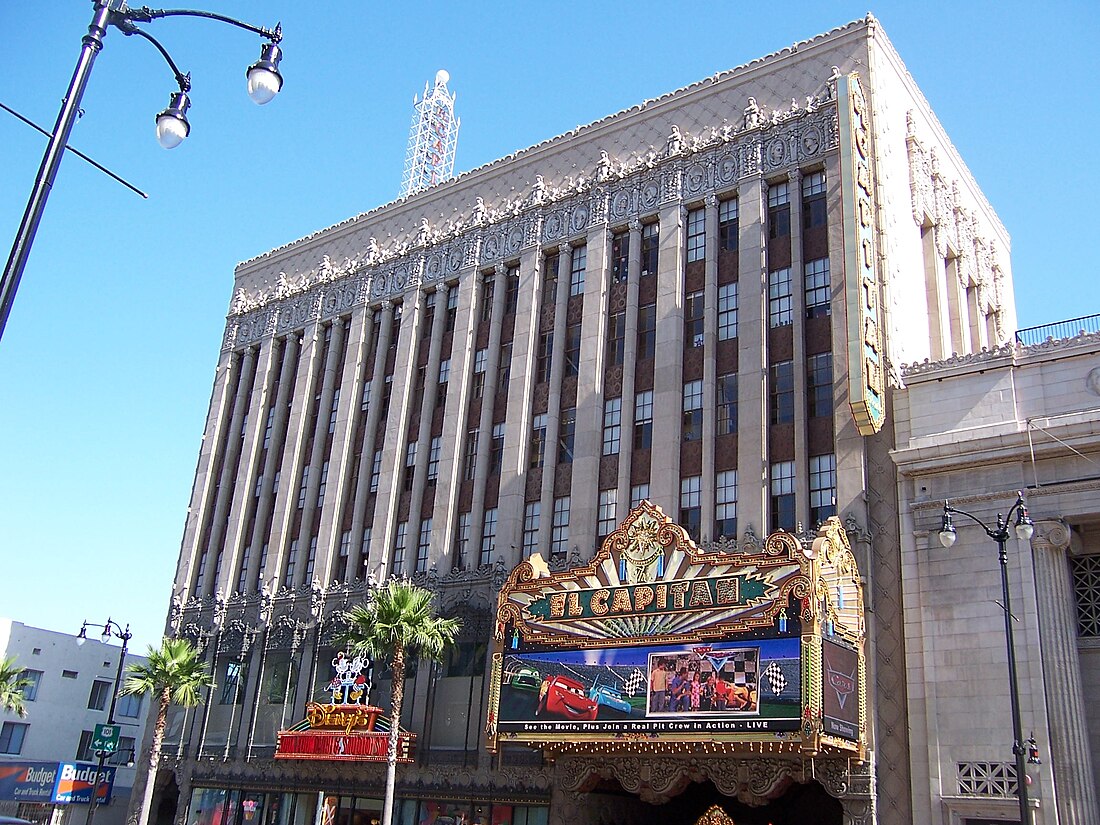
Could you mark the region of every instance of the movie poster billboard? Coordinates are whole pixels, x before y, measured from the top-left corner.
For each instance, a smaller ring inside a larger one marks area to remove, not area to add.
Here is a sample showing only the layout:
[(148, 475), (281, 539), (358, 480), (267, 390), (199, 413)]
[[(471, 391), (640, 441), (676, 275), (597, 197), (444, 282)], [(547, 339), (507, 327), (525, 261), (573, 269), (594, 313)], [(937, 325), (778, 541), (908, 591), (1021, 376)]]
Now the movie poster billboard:
[[(830, 750), (861, 751), (866, 731), (860, 714), (863, 685), (861, 585), (851, 552), (837, 520), (810, 542), (785, 533), (705, 553), (655, 505), (645, 501), (610, 535), (588, 565), (554, 572), (536, 555), (515, 569), (501, 590), (498, 607), (487, 729), (490, 750), (508, 741), (560, 751), (596, 746), (695, 747), (701, 743), (725, 752), (740, 749), (777, 752)], [(832, 638), (827, 656), (834, 691), (822, 694), (823, 641)]]

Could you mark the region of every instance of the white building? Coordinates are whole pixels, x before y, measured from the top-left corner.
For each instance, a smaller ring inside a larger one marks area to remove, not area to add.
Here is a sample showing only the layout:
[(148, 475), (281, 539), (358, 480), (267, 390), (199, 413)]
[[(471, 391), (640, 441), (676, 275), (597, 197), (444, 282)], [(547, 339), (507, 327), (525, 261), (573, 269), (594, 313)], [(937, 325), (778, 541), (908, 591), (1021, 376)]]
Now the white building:
[[(90, 628), (86, 642), (73, 634), (31, 627), (7, 618), (0, 618), (0, 659), (13, 657), (33, 682), (25, 691), (27, 715), (23, 719), (11, 713), (0, 714), (0, 769), (22, 763), (79, 763), (94, 764), (98, 761), (91, 745), (95, 725), (107, 723), (121, 650), (117, 643), (105, 643), (99, 639), (99, 627)], [(118, 751), (105, 762), (116, 769), (113, 796), (107, 805), (98, 805), (94, 818), (97, 825), (116, 825), (124, 821), (136, 770), (131, 766), (143, 736), (148, 702), (142, 697), (119, 696), (115, 708), (115, 722), (122, 727)], [(22, 803), (0, 797), (0, 813), (58, 825), (84, 822), (88, 814), (88, 804)], [(127, 653), (125, 665), (144, 662), (145, 658)]]
[[(1036, 529), (1029, 545), (1008, 531), (1007, 562), (1024, 740), (1034, 736), (1041, 763), (1026, 765), (1035, 822), (1092, 825), (1100, 821), (1097, 793), (1100, 759), (1100, 549), (1100, 336), (1094, 316), (1050, 329), (1063, 338), (1019, 335), (1033, 345), (1008, 344), (985, 352), (910, 366), (903, 373), (906, 389), (897, 393), (894, 421), (902, 523), (902, 571), (914, 820), (952, 824), (1018, 818), (1005, 627), (997, 544), (973, 521), (956, 515), (957, 544), (946, 550), (938, 540), (945, 499), (994, 528), (1023, 491)], [(1073, 335), (1082, 324), (1093, 332)]]

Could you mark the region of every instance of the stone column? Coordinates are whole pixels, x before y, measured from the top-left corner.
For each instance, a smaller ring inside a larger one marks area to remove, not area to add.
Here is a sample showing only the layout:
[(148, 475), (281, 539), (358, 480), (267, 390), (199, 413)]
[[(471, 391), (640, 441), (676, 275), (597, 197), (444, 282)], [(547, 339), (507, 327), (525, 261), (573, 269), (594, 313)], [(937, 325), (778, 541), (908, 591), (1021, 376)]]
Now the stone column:
[[(259, 501), (252, 533), (249, 566), (247, 573), (247, 586), (250, 591), (262, 589), (261, 575), (270, 578), (270, 574), (278, 570), (272, 558), (268, 558), (266, 568), (261, 568), (263, 546), (269, 542), (270, 536), (269, 524), (275, 504), (274, 477), (279, 470), (286, 431), (286, 424), (290, 406), (290, 395), (293, 389), (300, 341), (295, 332), (284, 338), (276, 399), (272, 402), (274, 411), (271, 440), (268, 446), (260, 488)], [(257, 422), (257, 429), (262, 432), (266, 430), (266, 420)]]
[(715, 460), (717, 393), (716, 381), (717, 341), (717, 303), (718, 299), (717, 276), (718, 254), (718, 198), (711, 193), (705, 200), (705, 265), (704, 300), (703, 423), (702, 432), (701, 500), (700, 539), (714, 538), (716, 499), (716, 483)]
[(377, 343), (375, 347), (367, 414), (363, 435), (363, 443), (353, 506), (351, 536), (352, 555), (356, 571), (370, 564), (376, 565), (378, 560), (369, 560), (370, 548), (363, 542), (365, 526), (365, 511), (370, 489), (370, 479), (373, 466), (377, 429), (381, 412), (381, 400), (385, 392), (385, 363), (392, 335), (394, 318), (394, 305), (387, 299), (380, 306), (381, 320)]
[[(499, 377), (501, 329), (505, 298), (507, 293), (506, 268), (500, 264), (494, 271), (492, 301), (490, 309), (490, 331), (487, 346), (485, 375), (478, 426), (478, 438), (474, 469), (474, 483), (471, 504), (471, 530), (469, 552), (469, 560), (474, 568), (481, 566), (481, 539), (484, 528), (485, 496), (488, 483), (493, 424)], [(468, 370), (464, 375), (463, 382), (467, 387), (471, 384), (472, 374)], [(481, 307), (477, 306), (471, 313), (471, 319), (476, 319), (481, 313)], [(456, 459), (464, 460), (464, 449), (461, 455), (456, 451)], [(498, 554), (495, 546), (499, 541), (499, 532), (494, 545), (494, 556)], [(491, 564), (495, 560), (491, 558), (485, 562)], [(474, 326), (475, 336), (477, 324), (475, 320)]]
[(791, 238), (791, 272), (794, 399), (794, 456), (796, 472), (796, 520), (812, 530), (814, 526), (810, 521), (808, 438), (807, 369), (805, 349), (805, 272), (802, 237), (802, 173), (798, 168), (788, 172), (789, 185)]
[(1054, 788), (1052, 773), (1057, 781), (1057, 822), (1078, 825), (1098, 825), (1100, 818), (1086, 719), (1085, 704), (1077, 645), (1075, 599), (1067, 566), (1066, 552), (1071, 536), (1069, 527), (1060, 520), (1037, 521), (1032, 542), (1036, 597), (1042, 655), (1044, 689), (1049, 730), (1046, 737), (1038, 736), (1040, 749), (1045, 752), (1043, 764), (1034, 766), (1041, 776), (1037, 796), (1042, 796), (1044, 787)]
[[(200, 548), (200, 552), (208, 554), (201, 596), (209, 596), (222, 587), (226, 594), (232, 593), (232, 567), (227, 565), (225, 570), (219, 570), (217, 563), (223, 549), (228, 515), (234, 492), (234, 481), (243, 440), (241, 436), (249, 406), (257, 352), (251, 347), (242, 355), (240, 363), (240, 373), (224, 448), (221, 459), (220, 478), (212, 519), (205, 548)], [(219, 576), (228, 576), (226, 582), (218, 582)], [(243, 496), (246, 491), (239, 491)]]
[(547, 416), (540, 502), (540, 526), (538, 547), (544, 558), (550, 559), (550, 554), (557, 461), (559, 445), (561, 410), (561, 388), (564, 365), (566, 323), (572, 255), (572, 246), (564, 242), (559, 248), (558, 270), (556, 282), (554, 326), (553, 331), (553, 350), (549, 382)]
[(758, 177), (747, 181), (739, 189), (738, 360), (739, 368), (738, 392), (739, 400), (738, 449), (738, 527), (742, 533), (749, 527), (762, 536), (768, 534), (768, 476), (765, 449), (767, 442), (767, 284), (765, 226), (767, 182)]
[(638, 337), (639, 287), (641, 256), (641, 221), (635, 217), (629, 223), (626, 314), (620, 423), (621, 429), (616, 500), (616, 523), (621, 522), (629, 512), (631, 500), (631, 474), (635, 413), (635, 374)]
[[(427, 476), (432, 440), (431, 431), (439, 386), (438, 377), (441, 358), (442, 341), (446, 325), (446, 309), (450, 289), (457, 288), (446, 284), (437, 287), (428, 348), (428, 358), (425, 366), (421, 408), (417, 431), (415, 464), (411, 489), (409, 515), (410, 527), (415, 524), (415, 534), (417, 538), (413, 554), (406, 556), (409, 561), (408, 572), (424, 572), (417, 569), (420, 528), (424, 498), (428, 482)], [(446, 548), (446, 544), (435, 539), (435, 521), (433, 521), (433, 548), (429, 553), (428, 565), (433, 565)], [(424, 323), (424, 313), (421, 313), (420, 324)]]

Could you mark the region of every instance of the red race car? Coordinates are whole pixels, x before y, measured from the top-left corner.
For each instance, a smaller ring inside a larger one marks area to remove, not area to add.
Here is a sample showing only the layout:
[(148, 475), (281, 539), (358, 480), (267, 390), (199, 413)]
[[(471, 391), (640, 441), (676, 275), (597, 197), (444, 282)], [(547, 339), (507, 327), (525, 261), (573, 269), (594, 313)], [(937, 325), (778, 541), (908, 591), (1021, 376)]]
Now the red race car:
[(535, 715), (549, 714), (567, 719), (590, 721), (596, 720), (598, 711), (598, 702), (589, 698), (584, 686), (578, 681), (569, 677), (558, 675), (545, 679), (540, 687), (538, 704), (535, 710)]

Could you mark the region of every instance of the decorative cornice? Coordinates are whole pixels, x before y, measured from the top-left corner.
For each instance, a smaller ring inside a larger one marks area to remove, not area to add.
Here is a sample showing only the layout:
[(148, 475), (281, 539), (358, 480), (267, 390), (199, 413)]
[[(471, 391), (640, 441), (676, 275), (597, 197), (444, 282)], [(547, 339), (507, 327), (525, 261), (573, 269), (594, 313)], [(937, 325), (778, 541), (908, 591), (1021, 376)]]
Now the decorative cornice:
[[(746, 110), (745, 123), (761, 123), (736, 130), (728, 122), (692, 136), (674, 127), (664, 151), (653, 150), (613, 159), (604, 150), (592, 169), (550, 184), (539, 174), (530, 192), (487, 206), (479, 196), (469, 217), (454, 218), (434, 227), (425, 217), (414, 234), (383, 247), (373, 237), (363, 252), (338, 264), (325, 255), (314, 269), (292, 274), (280, 272), (274, 286), (250, 291), (238, 287), (232, 302), (222, 349), (232, 349), (304, 323), (342, 313), (359, 304), (396, 296), (412, 288), (455, 277), (466, 268), (498, 264), (535, 245), (560, 245), (587, 234), (591, 227), (607, 223), (629, 224), (640, 215), (658, 211), (664, 204), (731, 191), (743, 178), (783, 173), (835, 150), (838, 141), (835, 104), (831, 90), (823, 97), (812, 95), (766, 117), (760, 110)], [(770, 146), (782, 147), (782, 152), (769, 151)]]
[(901, 365), (902, 376), (906, 378), (946, 371), (960, 367), (987, 366), (993, 361), (1000, 359), (1009, 359), (1014, 366), (1031, 357), (1053, 353), (1064, 354), (1071, 348), (1100, 348), (1100, 332), (1082, 332), (1072, 337), (1055, 339), (1051, 338), (1037, 344), (1029, 345), (1010, 343), (991, 349), (983, 348), (980, 352), (968, 354), (954, 354), (949, 358), (938, 361), (925, 360), (918, 363)]

